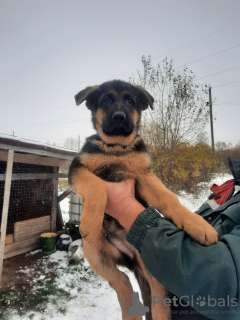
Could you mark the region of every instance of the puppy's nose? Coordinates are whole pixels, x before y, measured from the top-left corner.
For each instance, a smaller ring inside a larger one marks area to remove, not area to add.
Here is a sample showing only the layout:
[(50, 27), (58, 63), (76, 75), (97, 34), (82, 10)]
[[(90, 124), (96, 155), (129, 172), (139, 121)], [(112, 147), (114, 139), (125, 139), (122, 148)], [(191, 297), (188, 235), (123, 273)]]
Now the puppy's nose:
[(117, 122), (121, 122), (125, 120), (126, 120), (126, 114), (124, 112), (120, 111), (117, 111), (113, 113), (112, 118), (113, 120)]

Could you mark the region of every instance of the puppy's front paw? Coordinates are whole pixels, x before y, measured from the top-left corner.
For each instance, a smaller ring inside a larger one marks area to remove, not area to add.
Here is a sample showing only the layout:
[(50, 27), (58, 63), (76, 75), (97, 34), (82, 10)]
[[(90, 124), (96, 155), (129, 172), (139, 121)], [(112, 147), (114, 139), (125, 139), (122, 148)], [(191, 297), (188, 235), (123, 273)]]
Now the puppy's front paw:
[(183, 224), (183, 230), (184, 230), (197, 242), (203, 245), (208, 246), (214, 244), (218, 242), (218, 235), (215, 229), (199, 215), (192, 213), (191, 217), (185, 220)]

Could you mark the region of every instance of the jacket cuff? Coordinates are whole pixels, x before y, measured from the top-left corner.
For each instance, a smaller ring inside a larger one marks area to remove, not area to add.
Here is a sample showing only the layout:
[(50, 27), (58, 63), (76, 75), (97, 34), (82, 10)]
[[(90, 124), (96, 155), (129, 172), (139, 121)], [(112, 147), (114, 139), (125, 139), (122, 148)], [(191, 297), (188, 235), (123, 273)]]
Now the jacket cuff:
[(136, 248), (139, 252), (140, 254), (141, 250), (142, 243), (146, 235), (147, 230), (151, 228), (157, 227), (157, 222), (160, 218), (160, 214), (159, 213), (154, 207), (150, 206), (143, 211), (139, 214), (137, 218), (132, 225), (130, 230), (127, 236), (126, 240)]

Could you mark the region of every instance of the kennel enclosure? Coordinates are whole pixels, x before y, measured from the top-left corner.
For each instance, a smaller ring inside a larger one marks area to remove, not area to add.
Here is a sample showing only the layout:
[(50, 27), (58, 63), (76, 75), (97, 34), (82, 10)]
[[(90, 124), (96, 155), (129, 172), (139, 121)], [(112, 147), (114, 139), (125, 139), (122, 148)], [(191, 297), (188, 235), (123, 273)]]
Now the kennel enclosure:
[(68, 150), (12, 138), (8, 138), (0, 136), (0, 215), (1, 231), (0, 254), (0, 261), (6, 258), (38, 248), (40, 244), (39, 239), (40, 234), (44, 232), (56, 232), (56, 226), (58, 187), (58, 178), (66, 178), (68, 174), (59, 172), (59, 169), (66, 171), (76, 153)]

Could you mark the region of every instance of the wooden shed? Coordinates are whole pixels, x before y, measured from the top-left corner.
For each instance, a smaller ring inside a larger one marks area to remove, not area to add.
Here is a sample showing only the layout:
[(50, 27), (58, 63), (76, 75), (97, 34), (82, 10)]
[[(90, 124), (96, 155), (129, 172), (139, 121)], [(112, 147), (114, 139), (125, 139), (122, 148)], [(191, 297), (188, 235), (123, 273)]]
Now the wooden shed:
[(67, 169), (73, 157), (77, 153), (62, 149), (36, 143), (28, 142), (21, 139), (7, 138), (0, 136), (0, 217), (1, 229), (0, 252), (0, 278), (3, 259), (35, 249), (39, 247), (39, 237), (41, 233), (48, 231), (56, 232), (56, 222), (58, 187), (58, 178), (65, 178), (68, 174), (59, 173), (59, 168), (63, 168)]

